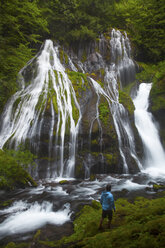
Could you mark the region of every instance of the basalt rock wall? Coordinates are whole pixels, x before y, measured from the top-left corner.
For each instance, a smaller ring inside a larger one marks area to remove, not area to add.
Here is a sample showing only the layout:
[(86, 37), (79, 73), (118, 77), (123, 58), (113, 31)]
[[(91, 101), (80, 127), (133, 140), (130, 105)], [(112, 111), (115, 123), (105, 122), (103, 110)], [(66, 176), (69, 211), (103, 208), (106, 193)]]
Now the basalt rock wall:
[(112, 30), (110, 34), (106, 36), (102, 36), (97, 41), (84, 44), (80, 43), (78, 47), (65, 48), (56, 43), (48, 40), (43, 44), (39, 53), (21, 71), (19, 75), (20, 90), (10, 99), (1, 117), (3, 121), (0, 134), (2, 139), (1, 147), (17, 148), (21, 142), (38, 156), (37, 163), (38, 165), (33, 176), (40, 178), (62, 176), (68, 177), (87, 178), (98, 173), (134, 173), (139, 171), (141, 167), (140, 157), (142, 153), (141, 142), (134, 124), (134, 107), (130, 97), (125, 93), (123, 93), (123, 88), (132, 83), (135, 79), (136, 66), (132, 58), (130, 44), (126, 33), (122, 34), (120, 31)]

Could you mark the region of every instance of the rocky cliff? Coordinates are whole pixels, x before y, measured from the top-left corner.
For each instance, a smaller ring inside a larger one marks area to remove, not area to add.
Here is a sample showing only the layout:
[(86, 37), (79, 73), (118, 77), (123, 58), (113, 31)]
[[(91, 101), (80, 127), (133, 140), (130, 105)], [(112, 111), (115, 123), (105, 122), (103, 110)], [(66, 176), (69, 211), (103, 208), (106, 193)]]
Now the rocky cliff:
[(40, 178), (62, 176), (86, 178), (99, 173), (133, 173), (139, 171), (141, 165), (139, 157), (143, 156), (141, 142), (134, 124), (134, 107), (131, 98), (122, 90), (135, 80), (136, 67), (131, 55), (131, 49), (129, 40), (125, 32), (123, 35), (120, 31), (113, 30), (108, 34), (100, 37), (97, 41), (89, 43), (76, 45), (73, 44), (71, 48), (65, 48), (49, 40), (45, 41), (39, 52), (21, 71), (19, 75), (20, 90), (10, 99), (1, 117), (3, 121), (1, 128), (1, 147), (12, 147), (17, 148), (20, 143), (22, 143), (38, 156), (37, 162), (38, 166), (35, 172), (35, 176)]

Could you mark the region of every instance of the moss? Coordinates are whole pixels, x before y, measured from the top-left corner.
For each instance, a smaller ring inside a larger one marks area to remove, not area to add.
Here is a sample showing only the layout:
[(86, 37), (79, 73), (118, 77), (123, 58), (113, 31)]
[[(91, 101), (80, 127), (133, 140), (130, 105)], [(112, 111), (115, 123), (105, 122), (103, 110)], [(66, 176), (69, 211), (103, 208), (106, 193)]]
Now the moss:
[(155, 184), (153, 186), (154, 191), (163, 190), (165, 189), (165, 185)]
[(75, 105), (74, 99), (72, 95), (71, 94), (71, 98), (72, 110), (72, 115), (75, 122), (75, 124), (77, 124), (79, 117), (79, 111)]
[(161, 110), (165, 110), (165, 73), (163, 78), (158, 80), (159, 81), (154, 82), (151, 90), (151, 94), (152, 108), (152, 112), (158, 111)]
[(59, 56), (61, 63), (65, 63), (67, 65), (69, 61), (68, 56), (65, 51), (61, 48), (59, 50)]
[(135, 81), (131, 83), (122, 88), (122, 92), (123, 91), (128, 95), (130, 95), (132, 88), (135, 86), (136, 82)]
[(60, 183), (58, 184), (64, 185), (62, 184), (67, 184), (69, 182), (66, 180), (62, 180), (58, 182)]
[(110, 113), (109, 106), (107, 101), (103, 102), (105, 103), (102, 102), (99, 106), (99, 117), (102, 122), (106, 125), (108, 124), (109, 115)]
[(4, 248), (27, 248), (31, 245), (28, 243), (19, 243), (17, 244), (13, 242), (8, 243), (5, 247), (4, 245)]
[(14, 103), (13, 106), (13, 112), (15, 113), (16, 110), (18, 106), (21, 101), (21, 97), (18, 97)]
[(63, 49), (60, 48), (59, 51), (59, 58), (61, 63), (63, 63), (63, 53), (64, 53)]
[(11, 205), (13, 201), (12, 200), (8, 200), (6, 201), (0, 201), (0, 208), (7, 207)]
[(112, 153), (114, 154), (107, 153), (105, 153), (103, 154), (106, 159), (106, 162), (110, 165), (118, 163), (117, 162), (117, 154)]
[(88, 86), (87, 81), (88, 83), (87, 79), (87, 75), (83, 73), (72, 71), (67, 70), (66, 72), (67, 72), (69, 78), (72, 83), (72, 85), (75, 91), (76, 95), (76, 96), (79, 100), (80, 94), (81, 92), (85, 90), (86, 90), (86, 89)]
[(84, 50), (81, 58), (81, 62), (84, 63), (87, 59), (87, 54), (85, 50)]
[(91, 174), (90, 177), (90, 181), (92, 181), (96, 180), (96, 175), (95, 174)]
[(75, 177), (78, 178), (84, 178), (85, 177), (84, 172), (85, 174), (84, 164), (83, 166), (83, 161), (82, 156), (83, 158), (84, 154), (80, 154), (82, 155), (81, 159), (80, 157), (76, 163), (75, 170)]
[(162, 61), (156, 65), (151, 64), (139, 63), (141, 68), (141, 72), (136, 75), (136, 78), (141, 82), (151, 82), (153, 83), (152, 88), (150, 93), (151, 103), (151, 108), (152, 112), (154, 112), (165, 109), (165, 97), (164, 99), (165, 91), (165, 70), (164, 72), (165, 64), (165, 60), (163, 61)]
[(9, 150), (5, 152), (4, 152), (0, 150), (0, 189), (4, 189), (11, 190), (17, 187), (25, 188), (23, 187), (29, 186), (29, 182), (32, 186), (37, 186), (36, 182), (33, 179), (24, 168), (26, 168), (27, 165), (32, 164), (34, 157), (29, 151), (19, 151)]
[(36, 104), (35, 109), (37, 112), (40, 111), (42, 112), (44, 110), (45, 102), (46, 104), (45, 94), (46, 93), (42, 92), (38, 99), (37, 106)]
[(50, 243), (51, 242), (41, 242), (43, 244), (54, 247), (63, 247), (71, 245), (71, 247), (93, 247), (98, 248), (102, 247), (106, 248), (115, 248), (119, 247), (124, 248), (126, 247), (131, 248), (136, 248), (140, 247), (147, 248), (163, 248), (165, 239), (164, 237), (165, 219), (164, 205), (165, 203), (165, 197), (158, 199), (150, 200), (152, 199), (146, 199), (142, 197), (137, 197), (133, 203), (128, 202), (126, 199), (119, 199), (115, 202), (116, 208), (116, 212), (113, 216), (112, 223), (112, 229), (106, 229), (107, 219), (104, 220), (103, 225), (104, 229), (100, 232), (98, 229), (101, 215), (101, 204), (96, 201), (92, 201), (91, 206), (85, 205), (82, 209), (77, 215), (76, 219), (74, 221), (74, 232), (71, 236), (62, 238), (62, 240)]
[(123, 91), (119, 91), (119, 101), (128, 111), (130, 115), (133, 115), (135, 108), (133, 103), (132, 100), (129, 95), (128, 95), (124, 92)]
[(137, 63), (139, 64), (140, 72), (136, 74), (136, 79), (140, 82), (151, 82), (153, 79), (154, 75), (156, 71), (156, 69), (155, 65), (142, 63)]

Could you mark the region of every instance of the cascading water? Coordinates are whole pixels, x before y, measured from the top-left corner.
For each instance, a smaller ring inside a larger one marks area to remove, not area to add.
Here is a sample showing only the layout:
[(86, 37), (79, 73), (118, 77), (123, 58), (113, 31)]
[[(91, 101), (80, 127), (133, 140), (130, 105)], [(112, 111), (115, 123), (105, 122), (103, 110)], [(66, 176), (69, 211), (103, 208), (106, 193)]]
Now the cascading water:
[[(76, 167), (82, 172), (81, 163), (87, 166), (84, 175), (90, 177), (91, 163), (97, 165), (98, 155), (102, 154), (101, 161), (108, 166), (109, 160), (106, 164), (107, 153), (110, 158), (117, 154), (121, 159), (114, 162), (116, 167), (119, 161), (124, 173), (129, 173), (132, 162), (136, 164), (133, 168), (142, 170), (141, 164), (136, 154), (135, 140), (129, 119), (128, 112), (119, 100), (119, 89), (134, 80), (135, 74), (135, 67), (130, 55), (130, 48), (129, 41), (126, 35), (122, 35), (119, 31), (112, 30), (110, 43), (111, 53), (111, 59), (105, 60), (101, 52), (98, 57), (101, 61), (100, 68), (104, 68), (104, 84), (96, 81), (96, 73), (93, 79), (85, 65), (76, 58), (76, 67), (74, 61), (68, 56), (68, 67), (63, 66), (59, 58), (59, 47), (54, 47), (52, 41), (47, 40), (38, 55), (21, 70), (20, 75), (22, 77), (21, 88), (10, 100), (1, 116), (0, 147), (17, 148), (20, 143), (27, 143), (35, 154), (49, 157), (48, 163), (43, 167), (47, 167), (44, 176), (48, 178), (53, 178), (53, 183), (48, 180), (41, 180), (39, 187), (5, 193), (5, 191), (0, 192), (3, 199), (11, 200), (12, 204), (6, 208), (0, 210), (0, 240), (13, 241), (31, 239), (34, 246), (34, 231), (41, 230), (40, 238), (44, 236), (47, 240), (58, 237), (57, 233), (57, 226), (61, 235), (68, 234), (68, 229), (72, 229), (73, 224), (65, 228), (60, 226), (71, 220), (71, 214), (76, 212), (84, 204), (89, 204), (93, 199), (100, 200), (100, 190), (104, 188), (107, 183), (111, 182), (113, 191), (120, 195), (130, 196), (133, 189), (133, 195), (147, 194), (148, 187), (151, 195), (151, 186), (148, 182), (154, 181), (142, 173), (117, 176), (117, 178), (105, 175), (99, 175), (98, 180), (93, 181), (87, 180), (72, 180), (67, 184), (58, 184), (62, 177), (73, 177), (75, 164), (78, 156)], [(151, 115), (147, 110), (149, 93), (151, 88), (151, 84), (141, 84), (137, 97), (133, 100), (136, 107), (135, 116), (136, 125), (145, 147), (145, 166), (151, 166), (164, 171), (165, 157), (160, 141), (159, 136)], [(100, 107), (101, 101), (109, 107), (109, 120), (106, 129), (100, 116)], [(79, 74), (77, 68), (86, 76), (87, 82), (81, 84), (79, 80), (73, 83), (66, 72), (68, 68), (76, 78)], [(96, 150), (92, 149), (92, 144), (88, 141), (94, 132), (94, 141), (99, 143)], [(119, 138), (117, 142), (112, 143), (113, 149), (106, 150), (105, 146), (111, 145), (109, 141)], [(78, 150), (84, 145), (85, 149), (76, 157), (78, 151), (76, 144), (78, 139)], [(79, 140), (78, 134), (86, 136)], [(76, 89), (81, 91), (82, 95), (77, 94)], [(90, 103), (94, 103), (91, 112)], [(113, 133), (106, 135), (107, 130)], [(47, 145), (42, 148), (43, 143)], [(109, 123), (114, 127), (110, 128)], [(93, 159), (93, 154), (97, 156)], [(54, 177), (60, 177), (55, 180)], [(93, 56), (95, 60), (97, 56)]]
[[(132, 130), (127, 111), (119, 101), (119, 88), (135, 79), (135, 67), (130, 54), (131, 49), (128, 38), (119, 31), (113, 29), (111, 33), (110, 48), (110, 61), (106, 62), (101, 54), (96, 53), (94, 58), (100, 58), (100, 67), (104, 66), (104, 85), (100, 86), (95, 80), (85, 74), (93, 68), (98, 68), (88, 66), (77, 60), (72, 60), (68, 55), (67, 70), (60, 60), (59, 50), (58, 46), (53, 47), (53, 41), (47, 40), (38, 55), (28, 63), (28, 65), (20, 71), (21, 83), (21, 88), (9, 101), (1, 117), (2, 122), (0, 134), (0, 148), (6, 147), (18, 149), (19, 144), (26, 144), (39, 158), (44, 160), (43, 167), (39, 165), (36, 171), (36, 177), (40, 178), (69, 177), (74, 177), (76, 155), (79, 127), (83, 130), (82, 123), (83, 101), (79, 98), (79, 87), (82, 90), (94, 90), (94, 95), (98, 98), (95, 102), (96, 106), (92, 107), (94, 112), (90, 114), (88, 137), (92, 136), (93, 125), (97, 123), (98, 127), (97, 140), (99, 144), (96, 152), (100, 149), (99, 153), (100, 159), (98, 164), (104, 164), (106, 160), (104, 156), (103, 145), (104, 144), (102, 123), (99, 117), (99, 108), (100, 98), (104, 97), (108, 103), (109, 109), (109, 113), (112, 117), (118, 140), (119, 149), (116, 148), (116, 157), (119, 157), (118, 153), (120, 152), (121, 159), (120, 166), (120, 172), (129, 173), (132, 163), (136, 171), (141, 170), (142, 166), (136, 154), (134, 135)], [(78, 74), (77, 68), (86, 76), (87, 86), (83, 83), (80, 87), (80, 81), (73, 83), (68, 74), (68, 70)], [(83, 166), (89, 169), (86, 174), (88, 178), (90, 173), (92, 153), (89, 139), (88, 141), (88, 158), (83, 160)], [(113, 156), (112, 148), (109, 156)], [(47, 157), (47, 162), (45, 167), (45, 161)], [(93, 164), (97, 164), (96, 160)]]
[[(53, 175), (50, 169), (48, 169), (48, 177), (57, 176), (64, 176), (73, 177), (74, 173), (75, 157), (76, 141), (81, 115), (80, 108), (71, 82), (65, 72), (65, 69), (62, 65), (57, 55), (58, 53), (58, 48), (53, 46), (53, 42), (48, 39), (45, 43), (41, 53), (37, 59), (37, 77), (33, 76), (30, 84), (26, 87), (24, 80), (21, 90), (14, 95), (9, 102), (1, 118), (3, 122), (0, 135), (0, 149), (8, 142), (9, 147), (17, 148), (19, 144), (29, 141), (31, 146), (36, 153), (40, 144), (40, 134), (42, 129), (44, 129), (44, 116), (50, 104), (49, 122), (48, 149), (48, 154), (50, 155), (55, 151), (52, 151), (52, 144), (55, 139), (55, 147), (57, 156), (56, 161), (58, 168), (54, 170)], [(64, 161), (64, 147), (66, 130), (68, 130), (68, 136), (70, 136), (68, 161)], [(73, 111), (72, 104), (74, 104), (78, 114), (76, 121), (73, 117)], [(58, 127), (54, 130), (55, 121), (57, 122), (56, 126)], [(20, 74), (26, 73), (26, 68)], [(38, 142), (34, 141), (38, 136)]]
[(138, 130), (140, 136), (143, 142), (145, 155), (144, 160), (144, 167), (147, 168), (154, 168), (157, 170), (161, 170), (165, 172), (165, 153), (161, 144), (161, 143), (157, 127), (152, 115), (148, 110), (149, 104), (149, 96), (152, 85), (151, 83), (145, 84), (147, 83), (141, 83), (139, 87), (139, 90), (136, 97), (135, 97), (133, 101), (136, 108), (135, 111), (135, 124)]
[(137, 156), (135, 149), (135, 144), (134, 135), (129, 122), (128, 114), (126, 110), (123, 105), (119, 103), (119, 93), (118, 86), (118, 79), (122, 88), (122, 84), (127, 84), (135, 78), (135, 67), (133, 62), (130, 56), (130, 46), (128, 38), (123, 36), (120, 32), (113, 29), (111, 35), (111, 42), (110, 40), (112, 57), (110, 66), (106, 68), (105, 82), (107, 82), (105, 89), (109, 98), (109, 103), (111, 112), (113, 117), (114, 123), (118, 138), (120, 154), (123, 162), (123, 172), (128, 173), (129, 171), (127, 157), (132, 157), (138, 166), (139, 170), (141, 170), (142, 166)]

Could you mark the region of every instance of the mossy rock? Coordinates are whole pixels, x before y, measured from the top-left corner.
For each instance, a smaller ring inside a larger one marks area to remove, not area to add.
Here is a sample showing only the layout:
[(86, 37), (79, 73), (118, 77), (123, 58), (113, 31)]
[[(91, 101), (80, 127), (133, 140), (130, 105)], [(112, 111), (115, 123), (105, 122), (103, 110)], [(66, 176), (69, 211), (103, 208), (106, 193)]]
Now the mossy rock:
[(68, 184), (70, 182), (67, 180), (63, 180), (59, 181), (59, 184), (63, 185), (64, 184)]
[(122, 91), (119, 91), (119, 101), (128, 111), (130, 115), (133, 115), (134, 113), (135, 107), (132, 101), (132, 100), (129, 95)]
[(153, 189), (154, 191), (165, 190), (165, 185), (157, 184), (153, 184)]

